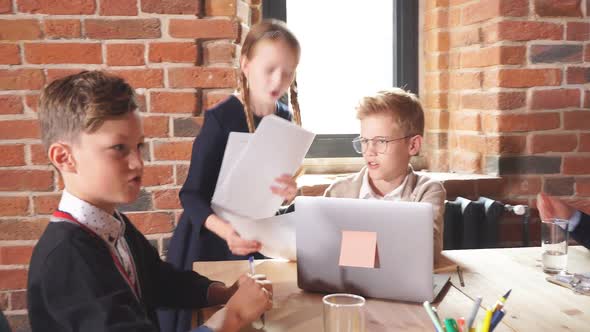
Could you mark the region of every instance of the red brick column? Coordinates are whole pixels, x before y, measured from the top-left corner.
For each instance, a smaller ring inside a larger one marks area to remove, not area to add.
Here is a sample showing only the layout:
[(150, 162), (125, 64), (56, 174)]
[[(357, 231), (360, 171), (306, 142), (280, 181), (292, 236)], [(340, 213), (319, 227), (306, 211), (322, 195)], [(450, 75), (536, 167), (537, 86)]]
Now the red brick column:
[(27, 325), (25, 295), (27, 267), (33, 247), (48, 221), (48, 216), (56, 206), (62, 186), (57, 173), (49, 164), (39, 140), (39, 130), (36, 120), (36, 106), (41, 88), (54, 79), (86, 69), (105, 70), (125, 78), (134, 86), (140, 97), (148, 146), (143, 190), (140, 199), (126, 209), (130, 218), (164, 255), (170, 235), (181, 210), (177, 194), (186, 177), (192, 142), (202, 123), (203, 111), (232, 92), (236, 85), (239, 44), (246, 27), (261, 18), (260, 1), (224, 0), (99, 0), (66, 1), (62, 0), (0, 0), (0, 309), (8, 315), (15, 328)]
[[(421, 94), (426, 108), (426, 141), (425, 152), (431, 170), (499, 175), (501, 180), (494, 190), (488, 191), (486, 195), (509, 202), (521, 202), (534, 206), (536, 194), (542, 190), (583, 205), (590, 190), (590, 0), (422, 0), (421, 4), (422, 26), (422, 78)], [(504, 233), (503, 241), (512, 234)]]

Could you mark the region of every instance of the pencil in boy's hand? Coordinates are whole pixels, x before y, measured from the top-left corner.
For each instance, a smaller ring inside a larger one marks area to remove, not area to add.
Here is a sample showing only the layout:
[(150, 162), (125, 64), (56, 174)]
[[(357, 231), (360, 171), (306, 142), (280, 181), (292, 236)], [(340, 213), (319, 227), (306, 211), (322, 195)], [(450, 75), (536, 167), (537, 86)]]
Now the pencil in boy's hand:
[[(252, 256), (250, 256), (248, 260), (249, 262), (249, 266), (251, 277), (254, 278), (255, 274), (254, 261), (254, 257)], [(262, 325), (263, 328), (265, 325), (265, 314), (263, 313), (260, 318)]]
[(252, 256), (250, 256), (248, 260), (249, 262), (249, 267), (251, 276), (254, 277), (255, 273), (254, 266), (254, 257)]

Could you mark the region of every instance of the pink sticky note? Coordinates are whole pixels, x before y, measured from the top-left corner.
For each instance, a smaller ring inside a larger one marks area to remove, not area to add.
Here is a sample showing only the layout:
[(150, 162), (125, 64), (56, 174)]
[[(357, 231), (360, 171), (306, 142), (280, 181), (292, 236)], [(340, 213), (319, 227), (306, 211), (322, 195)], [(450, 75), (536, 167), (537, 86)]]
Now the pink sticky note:
[(339, 265), (342, 266), (356, 267), (375, 268), (376, 266), (377, 250), (377, 236), (376, 232), (352, 231), (342, 230), (342, 237), (340, 254)]

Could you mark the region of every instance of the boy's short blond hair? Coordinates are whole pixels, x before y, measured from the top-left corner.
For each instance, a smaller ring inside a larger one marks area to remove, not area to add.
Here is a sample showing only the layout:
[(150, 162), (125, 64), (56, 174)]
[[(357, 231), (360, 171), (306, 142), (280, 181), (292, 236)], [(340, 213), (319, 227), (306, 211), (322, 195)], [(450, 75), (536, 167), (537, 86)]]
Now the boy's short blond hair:
[(138, 108), (133, 88), (122, 79), (99, 71), (85, 71), (80, 73), (55, 80), (44, 89), (41, 95), (39, 105), (39, 119), (41, 130), (41, 139), (47, 150), (52, 144), (61, 140), (75, 141), (82, 132), (93, 132), (100, 128), (104, 121), (121, 116)]
[(423, 135), (424, 129), (424, 113), (420, 101), (416, 95), (400, 88), (393, 88), (380, 91), (373, 95), (362, 98), (356, 109), (357, 111), (357, 118), (361, 120), (368, 116), (379, 114), (388, 114), (392, 116), (405, 136), (418, 135)]

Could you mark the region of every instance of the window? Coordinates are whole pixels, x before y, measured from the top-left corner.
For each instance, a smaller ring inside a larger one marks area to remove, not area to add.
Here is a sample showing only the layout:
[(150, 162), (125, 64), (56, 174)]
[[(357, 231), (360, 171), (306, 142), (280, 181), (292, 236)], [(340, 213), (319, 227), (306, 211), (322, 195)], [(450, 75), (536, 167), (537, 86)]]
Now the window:
[(316, 138), (306, 158), (347, 158), (360, 156), (353, 150), (351, 140), (359, 134), (359, 125), (355, 115), (355, 107), (361, 97), (386, 87), (403, 86), (417, 93), (418, 55), (418, 0), (379, 0), (363, 2), (342, 1), (336, 0), (304, 1), (267, 0), (263, 2), (263, 16), (285, 20), (301, 42), (302, 55), (298, 69), (299, 97), (304, 127), (316, 133)]

